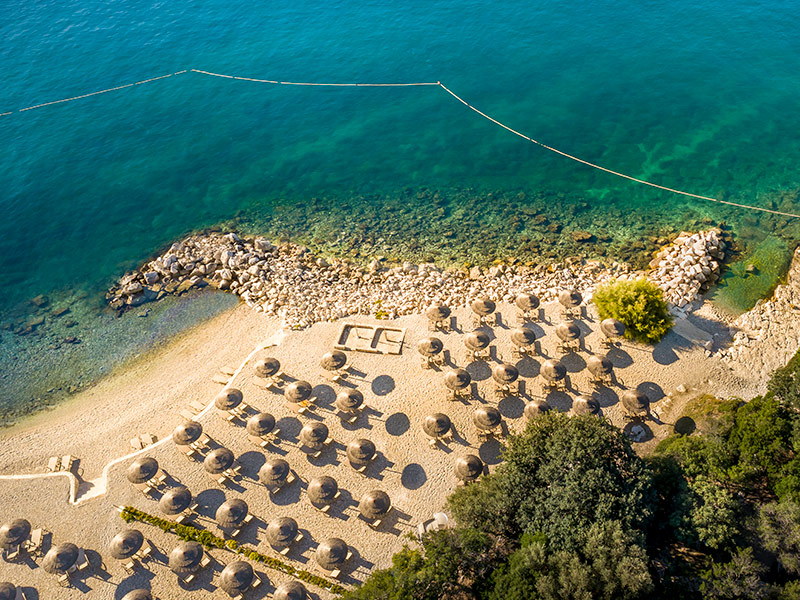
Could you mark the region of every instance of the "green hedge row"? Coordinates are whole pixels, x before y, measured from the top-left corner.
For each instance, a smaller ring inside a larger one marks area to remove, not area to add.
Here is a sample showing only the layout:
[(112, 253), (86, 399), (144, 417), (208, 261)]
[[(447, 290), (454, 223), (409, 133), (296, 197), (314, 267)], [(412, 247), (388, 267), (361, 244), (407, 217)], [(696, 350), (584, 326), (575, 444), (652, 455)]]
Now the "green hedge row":
[(232, 539), (226, 540), (193, 525), (182, 525), (169, 520), (160, 518), (131, 507), (125, 507), (121, 512), (122, 519), (129, 523), (133, 521), (137, 521), (155, 526), (167, 533), (172, 533), (184, 541), (196, 541), (208, 549), (215, 548), (223, 548), (239, 554), (255, 562), (263, 563), (264, 565), (308, 583), (312, 584), (336, 594), (341, 594), (345, 591), (345, 587), (304, 570), (300, 570), (291, 565), (270, 556), (264, 555)]

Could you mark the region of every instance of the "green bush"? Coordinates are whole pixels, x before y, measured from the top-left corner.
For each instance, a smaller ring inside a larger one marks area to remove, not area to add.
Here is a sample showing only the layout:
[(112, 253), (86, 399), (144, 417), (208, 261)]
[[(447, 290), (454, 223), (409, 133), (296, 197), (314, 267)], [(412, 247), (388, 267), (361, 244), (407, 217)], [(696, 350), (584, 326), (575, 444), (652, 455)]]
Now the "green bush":
[(652, 344), (658, 342), (671, 328), (673, 320), (669, 312), (661, 289), (646, 279), (642, 278), (633, 281), (619, 280), (602, 285), (594, 293), (593, 300), (602, 319), (615, 318), (626, 326), (625, 336), (630, 339)]

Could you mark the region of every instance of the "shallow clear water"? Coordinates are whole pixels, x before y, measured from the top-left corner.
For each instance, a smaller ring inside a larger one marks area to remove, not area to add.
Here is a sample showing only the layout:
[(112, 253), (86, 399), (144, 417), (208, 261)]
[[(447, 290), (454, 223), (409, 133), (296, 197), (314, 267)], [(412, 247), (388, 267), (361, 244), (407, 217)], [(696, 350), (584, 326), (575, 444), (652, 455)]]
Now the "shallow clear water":
[[(365, 257), (371, 253), (472, 262), (516, 255), (535, 260), (573, 254), (613, 257), (651, 249), (670, 232), (725, 221), (741, 244), (743, 262), (769, 234), (785, 253), (799, 234), (795, 222), (662, 193), (583, 167), (526, 142), (481, 119), (438, 88), (368, 89), (288, 88), (189, 74), (73, 102), (0, 117), (0, 286), (0, 312), (11, 314), (34, 295), (84, 292), (85, 328), (102, 322), (99, 293), (115, 278), (181, 234), (220, 222), (294, 238), (330, 251)], [(482, 110), (544, 142), (605, 166), (688, 191), (797, 212), (800, 156), (794, 133), (800, 129), (800, 16), (793, 2), (695, 1), (576, 3), (533, 2), (267, 2), (108, 3), (96, 1), (28, 2), (8, 0), (0, 17), (0, 112), (189, 68), (257, 77), (312, 81), (441, 81)], [(737, 280), (726, 301), (735, 309), (747, 304), (757, 283)], [(569, 232), (585, 228), (597, 236), (597, 244), (576, 245)], [(31, 395), (14, 387), (3, 392), (23, 402)]]

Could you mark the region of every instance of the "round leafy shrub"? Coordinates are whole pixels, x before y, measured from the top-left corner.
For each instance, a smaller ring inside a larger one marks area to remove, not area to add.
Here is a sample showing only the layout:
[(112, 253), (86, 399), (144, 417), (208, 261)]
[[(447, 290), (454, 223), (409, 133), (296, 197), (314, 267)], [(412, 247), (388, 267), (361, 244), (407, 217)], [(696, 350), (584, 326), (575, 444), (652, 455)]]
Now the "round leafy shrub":
[(618, 280), (601, 285), (595, 292), (593, 298), (602, 319), (615, 318), (626, 326), (625, 337), (642, 342), (653, 344), (659, 341), (671, 328), (673, 321), (663, 296), (663, 292), (658, 286), (646, 279), (642, 278), (635, 280)]

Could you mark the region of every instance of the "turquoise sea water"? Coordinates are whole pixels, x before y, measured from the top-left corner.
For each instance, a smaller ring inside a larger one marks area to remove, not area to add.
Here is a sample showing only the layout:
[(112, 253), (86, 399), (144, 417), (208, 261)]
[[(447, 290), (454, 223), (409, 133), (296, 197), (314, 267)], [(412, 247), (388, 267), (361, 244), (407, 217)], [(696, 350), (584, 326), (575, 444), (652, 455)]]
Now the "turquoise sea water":
[[(99, 339), (104, 337), (101, 291), (114, 279), (180, 235), (221, 222), (298, 239), (329, 251), (365, 257), (371, 253), (472, 262), (516, 255), (535, 260), (574, 254), (627, 258), (680, 228), (724, 222), (740, 242), (743, 260), (758, 248), (776, 248), (778, 261), (798, 237), (797, 223), (662, 193), (583, 167), (524, 141), (483, 120), (437, 88), (289, 88), (188, 74), (78, 101), (0, 117), (0, 312), (9, 323), (25, 322), (28, 299), (40, 293), (71, 300), (85, 346), (80, 357), (89, 378), (104, 365)], [(793, 2), (697, 1), (573, 3), (539, 2), (237, 2), (112, 3), (93, 0), (49, 2), (6, 1), (0, 16), (0, 113), (189, 68), (255, 77), (307, 81), (443, 81), (450, 89), (507, 124), (566, 151), (626, 173), (701, 194), (800, 212), (800, 148), (795, 139), (800, 126), (800, 13)], [(37, 394), (30, 381), (4, 375), (2, 394), (21, 406)], [(31, 337), (28, 360), (50, 365), (47, 317), (40, 337)], [(595, 233), (597, 244), (577, 245), (569, 234), (575, 228)], [(771, 278), (727, 299), (734, 306)], [(219, 309), (215, 306), (178, 321), (185, 325)], [(133, 319), (130, 327), (148, 329), (148, 319)], [(13, 334), (2, 330), (0, 340), (8, 348)], [(48, 382), (64, 369), (51, 367)]]

